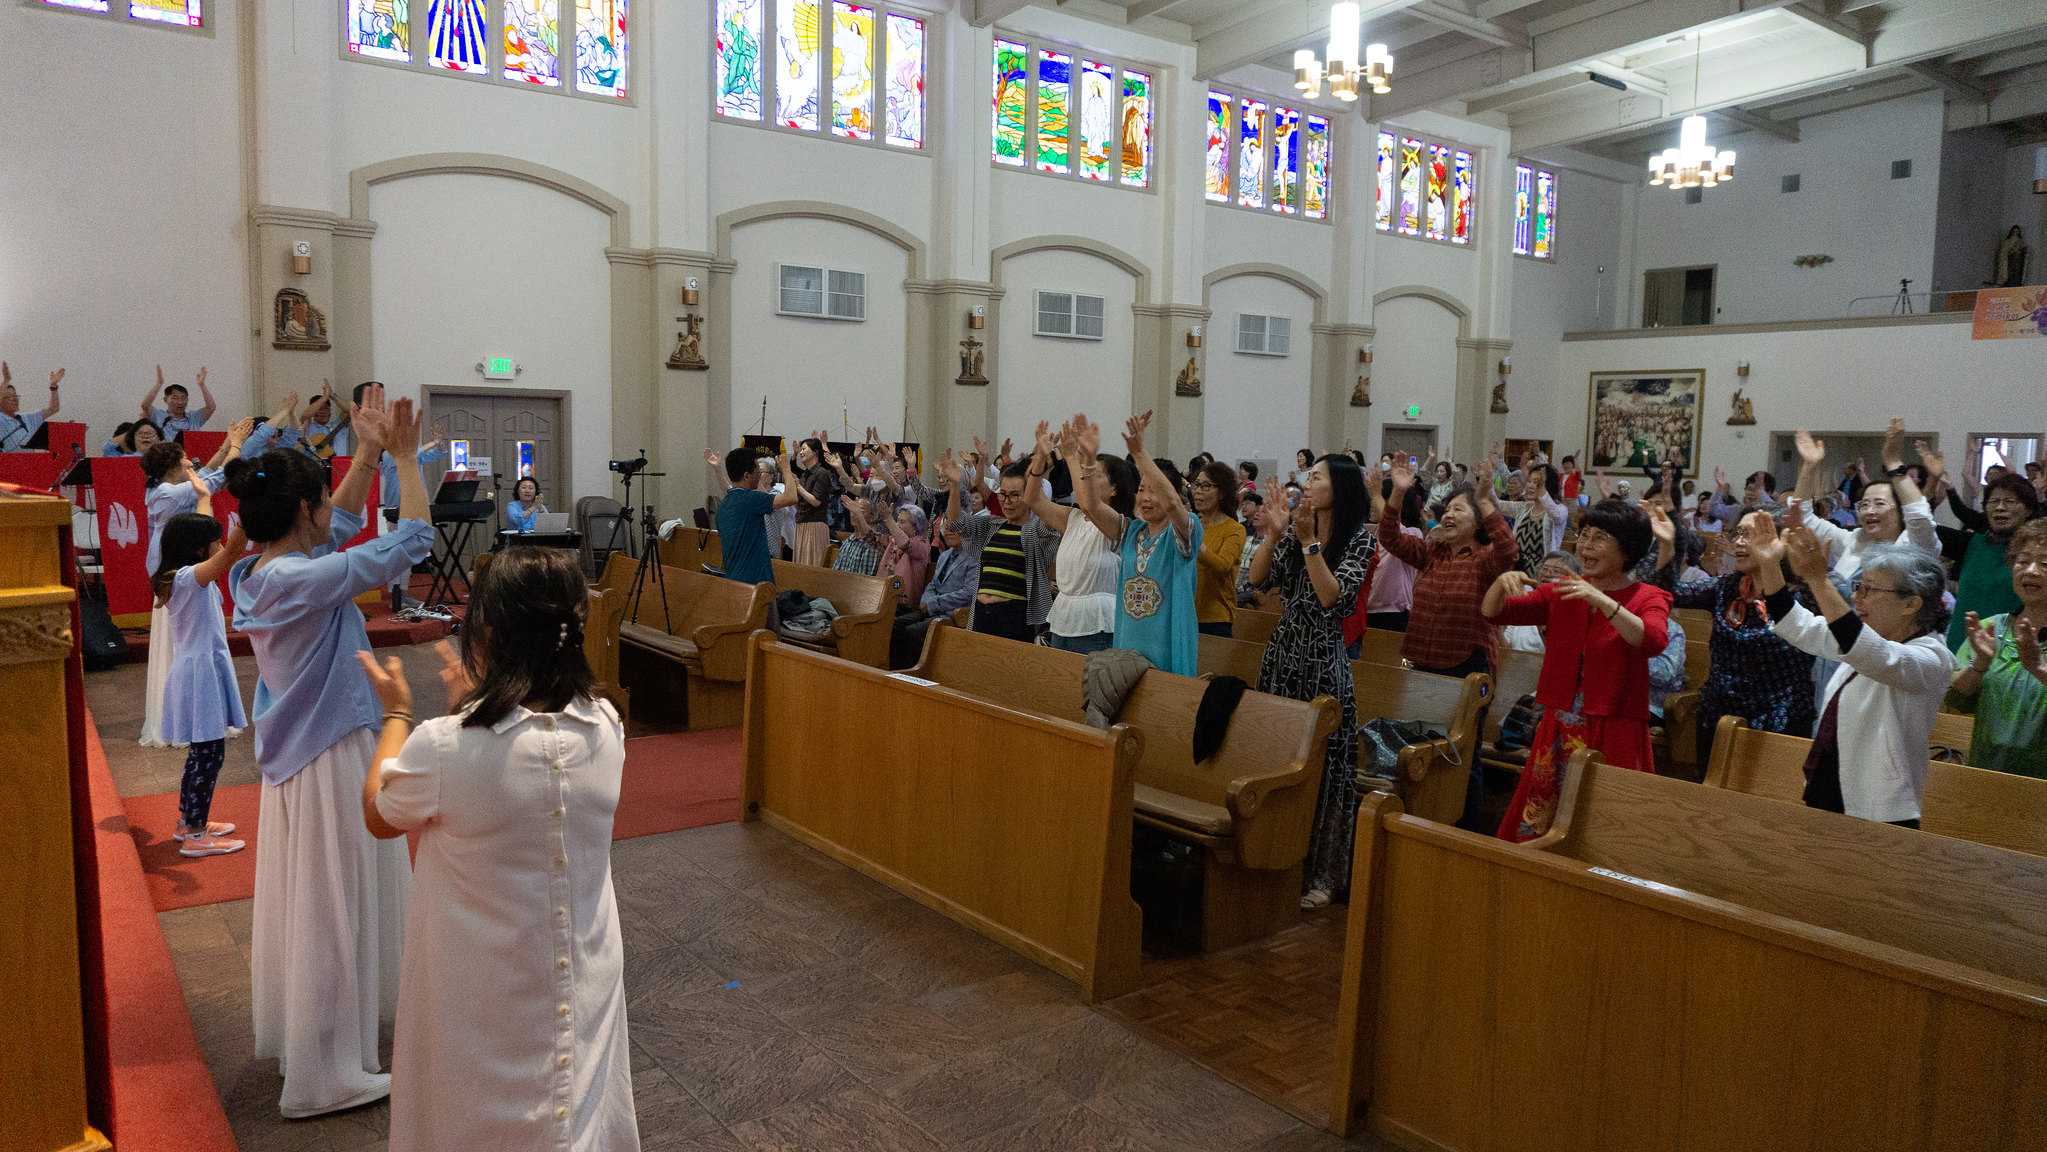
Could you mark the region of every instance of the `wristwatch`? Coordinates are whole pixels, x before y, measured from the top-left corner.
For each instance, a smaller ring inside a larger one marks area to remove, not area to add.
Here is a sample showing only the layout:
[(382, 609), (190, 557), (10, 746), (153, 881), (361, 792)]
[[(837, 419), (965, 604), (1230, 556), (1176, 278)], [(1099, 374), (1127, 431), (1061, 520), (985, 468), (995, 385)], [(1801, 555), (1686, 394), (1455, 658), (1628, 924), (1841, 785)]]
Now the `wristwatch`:
[(1886, 475), (1892, 479), (1905, 475), (1909, 467), (1902, 464), (1898, 467), (1886, 470)]
[(1303, 551), (1305, 556), (1315, 556), (1320, 554), (1322, 550), (1322, 545), (1318, 542), (1311, 542), (1303, 545)]

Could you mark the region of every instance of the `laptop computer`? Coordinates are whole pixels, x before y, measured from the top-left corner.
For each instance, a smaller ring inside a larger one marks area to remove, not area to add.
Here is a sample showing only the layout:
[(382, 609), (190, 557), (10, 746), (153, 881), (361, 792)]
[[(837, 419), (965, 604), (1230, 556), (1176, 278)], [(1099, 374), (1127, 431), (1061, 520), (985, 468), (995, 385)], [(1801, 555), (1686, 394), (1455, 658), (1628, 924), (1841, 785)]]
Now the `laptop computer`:
[(533, 517), (533, 534), (557, 534), (569, 532), (571, 514), (567, 512), (540, 512)]

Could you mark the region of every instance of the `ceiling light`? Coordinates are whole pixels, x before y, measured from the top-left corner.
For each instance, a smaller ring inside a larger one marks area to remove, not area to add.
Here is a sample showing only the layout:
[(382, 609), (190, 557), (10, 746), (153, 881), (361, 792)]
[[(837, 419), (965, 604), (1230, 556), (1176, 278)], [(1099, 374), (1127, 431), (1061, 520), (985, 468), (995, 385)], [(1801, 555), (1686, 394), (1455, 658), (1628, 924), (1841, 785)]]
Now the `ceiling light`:
[(1394, 59), (1384, 44), (1376, 43), (1366, 46), (1360, 59), (1360, 9), (1357, 3), (1345, 0), (1333, 5), (1330, 11), (1330, 36), (1326, 50), (1326, 64), (1316, 58), (1312, 49), (1300, 49), (1294, 53), (1295, 87), (1311, 100), (1320, 97), (1323, 79), (1327, 79), (1331, 94), (1347, 102), (1357, 100), (1361, 81), (1377, 95), (1389, 92)]
[[(1651, 185), (1683, 189), (1714, 186), (1732, 180), (1736, 156), (1733, 151), (1716, 151), (1706, 138), (1707, 122), (1705, 116), (1694, 113), (1682, 119), (1679, 146), (1652, 155), (1648, 162)], [(1698, 106), (1699, 56), (1695, 48), (1694, 89), (1693, 108)]]

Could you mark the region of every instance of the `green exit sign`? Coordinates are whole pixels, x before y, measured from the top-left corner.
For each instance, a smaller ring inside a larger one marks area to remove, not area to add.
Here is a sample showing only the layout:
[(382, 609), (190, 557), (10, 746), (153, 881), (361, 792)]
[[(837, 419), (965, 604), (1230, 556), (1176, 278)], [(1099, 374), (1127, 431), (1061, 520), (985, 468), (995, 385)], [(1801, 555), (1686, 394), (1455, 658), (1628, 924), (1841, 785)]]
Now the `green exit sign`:
[(507, 380), (514, 379), (519, 371), (519, 367), (511, 357), (488, 357), (482, 366), (484, 376), (488, 379)]
[(1406, 407), (1405, 412), (1405, 416), (1409, 419), (1416, 419), (1420, 417), (1422, 408), (1418, 405), (1411, 405)]

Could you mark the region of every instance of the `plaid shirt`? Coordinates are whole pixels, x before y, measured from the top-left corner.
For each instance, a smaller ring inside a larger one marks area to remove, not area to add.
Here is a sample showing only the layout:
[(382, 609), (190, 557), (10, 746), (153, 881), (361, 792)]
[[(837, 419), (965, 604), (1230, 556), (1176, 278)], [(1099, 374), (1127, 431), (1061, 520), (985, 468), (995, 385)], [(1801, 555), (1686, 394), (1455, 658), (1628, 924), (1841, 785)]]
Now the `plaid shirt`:
[[(1020, 528), (1025, 558), (1026, 594), (1026, 622), (1034, 627), (1045, 623), (1054, 594), (1047, 572), (1049, 559), (1056, 550), (1061, 536), (1033, 515)], [(947, 530), (959, 533), (962, 538), (962, 550), (979, 563), (982, 551), (994, 533), (1007, 524), (1006, 519), (985, 512), (965, 514), (947, 526)]]
[(1396, 505), (1389, 502), (1378, 528), (1379, 545), (1418, 572), (1402, 654), (1409, 663), (1428, 668), (1446, 668), (1460, 664), (1482, 649), (1489, 664), (1496, 663), (1497, 631), (1480, 613), (1483, 597), (1494, 580), (1514, 566), (1520, 555), (1510, 527), (1497, 510), (1484, 520), (1490, 543), (1454, 551), (1442, 542), (1402, 534)]

